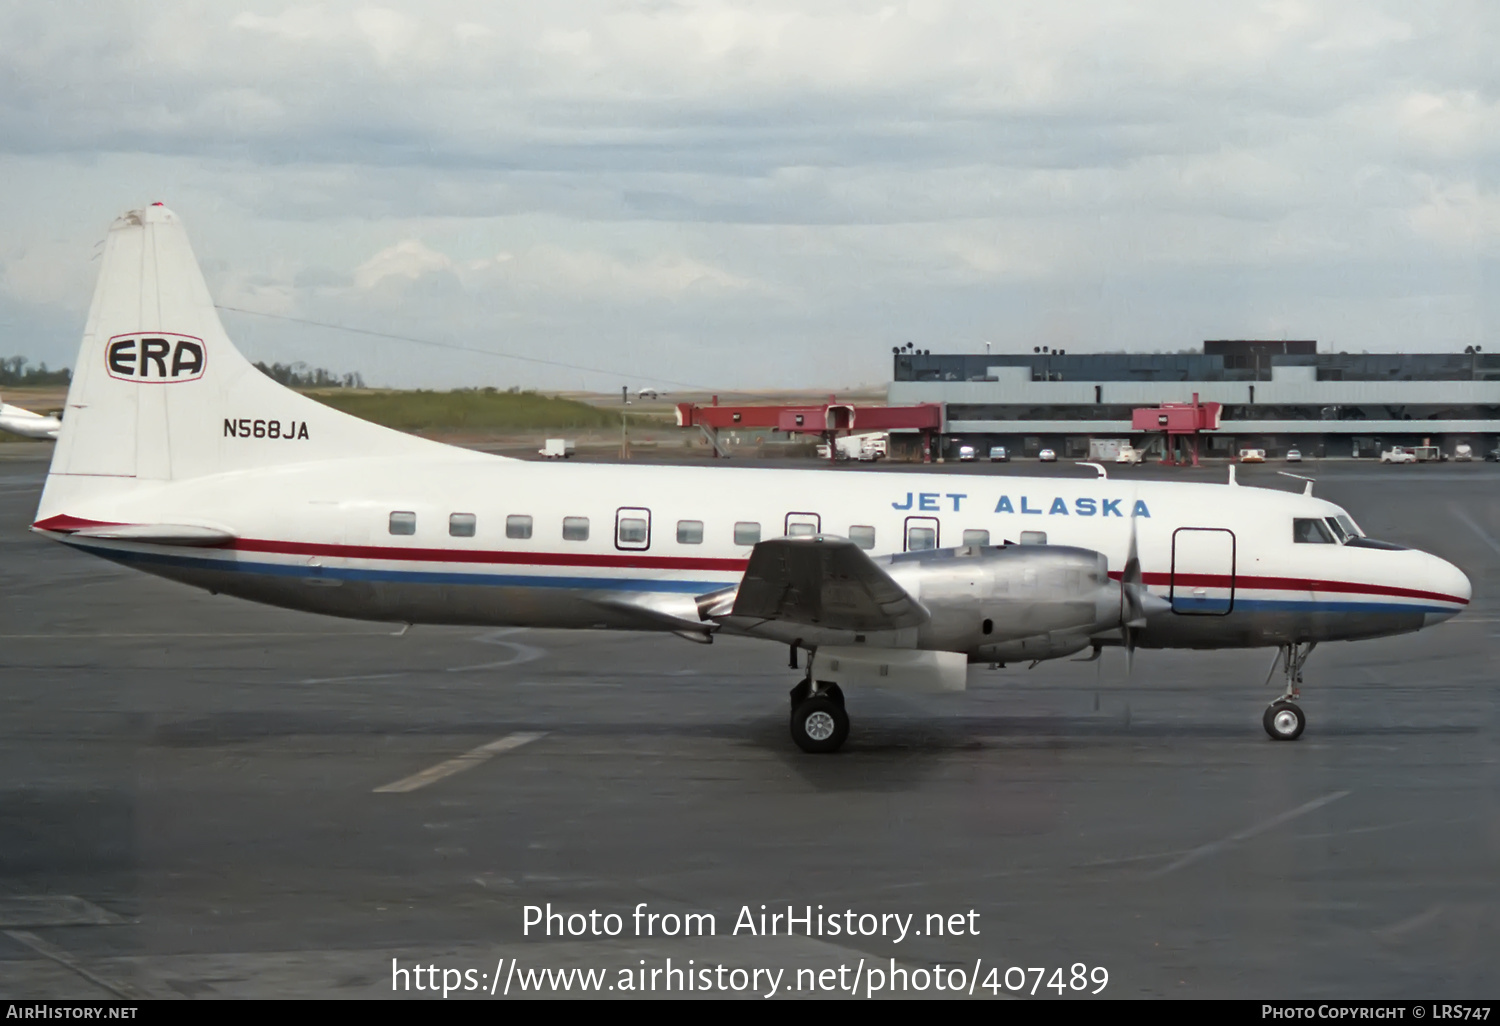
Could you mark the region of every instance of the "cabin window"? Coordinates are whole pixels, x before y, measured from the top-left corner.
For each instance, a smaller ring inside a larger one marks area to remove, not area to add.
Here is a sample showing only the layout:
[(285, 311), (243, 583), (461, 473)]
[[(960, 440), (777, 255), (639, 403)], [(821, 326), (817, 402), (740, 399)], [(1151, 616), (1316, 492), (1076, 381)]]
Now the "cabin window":
[(1021, 531), (1018, 542), (1022, 545), (1046, 545), (1048, 541), (1047, 533), (1043, 531)]
[(506, 519), (506, 537), (513, 539), (529, 539), (532, 535), (533, 523), (531, 515), (509, 515)]
[(389, 533), (393, 535), (414, 535), (416, 531), (416, 513), (411, 511), (392, 511), (389, 517)]
[(476, 533), (477, 518), (475, 514), (469, 513), (452, 513), (449, 519), (449, 535), (455, 537), (474, 537)]
[(586, 541), (589, 537), (589, 517), (563, 517), (563, 539), (571, 541)]
[(866, 550), (872, 550), (875, 546), (875, 530), (874, 526), (856, 525), (850, 527), (848, 533), (850, 540), (860, 548)]
[(922, 551), (935, 549), (937, 532), (933, 527), (913, 526), (908, 528), (908, 551)]
[(738, 545), (755, 545), (760, 541), (761, 529), (759, 522), (737, 522), (734, 526), (734, 542)]
[(963, 546), (988, 546), (990, 536), (988, 530), (978, 529), (963, 530), (962, 539)]
[(701, 544), (703, 540), (704, 527), (702, 521), (692, 520), (679, 520), (677, 524), (677, 540), (679, 544)]
[(1294, 543), (1334, 543), (1334, 537), (1326, 524), (1321, 519), (1313, 518), (1294, 518)]

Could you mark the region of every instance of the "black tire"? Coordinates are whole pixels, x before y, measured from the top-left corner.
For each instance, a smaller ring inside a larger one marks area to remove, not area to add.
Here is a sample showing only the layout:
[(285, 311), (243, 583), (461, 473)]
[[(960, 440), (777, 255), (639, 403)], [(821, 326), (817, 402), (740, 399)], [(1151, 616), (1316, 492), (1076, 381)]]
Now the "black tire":
[(794, 710), (803, 702), (809, 698), (812, 692), (812, 683), (805, 678), (792, 688), (789, 693), (790, 703), (790, 708)]
[(840, 687), (834, 683), (825, 683), (818, 689), (817, 694), (825, 696), (837, 704), (841, 709), (845, 707), (845, 700), (844, 695)]
[(1284, 741), (1292, 741), (1300, 737), (1305, 727), (1305, 716), (1298, 706), (1288, 701), (1277, 701), (1268, 706), (1263, 717), (1263, 726), (1267, 733), (1273, 740)]
[(814, 754), (832, 753), (838, 750), (847, 738), (849, 727), (849, 720), (846, 712), (841, 706), (821, 695), (815, 695), (796, 706), (791, 713), (790, 727), (793, 740), (803, 751)]

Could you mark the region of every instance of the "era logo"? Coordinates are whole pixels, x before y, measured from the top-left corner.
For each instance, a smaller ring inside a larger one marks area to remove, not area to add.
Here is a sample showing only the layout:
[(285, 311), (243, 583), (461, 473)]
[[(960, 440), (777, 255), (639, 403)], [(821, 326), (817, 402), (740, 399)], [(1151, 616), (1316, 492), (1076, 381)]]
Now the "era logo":
[(200, 338), (166, 333), (139, 333), (112, 337), (106, 347), (107, 372), (114, 378), (141, 383), (176, 383), (196, 380), (202, 377), (206, 363), (205, 345)]

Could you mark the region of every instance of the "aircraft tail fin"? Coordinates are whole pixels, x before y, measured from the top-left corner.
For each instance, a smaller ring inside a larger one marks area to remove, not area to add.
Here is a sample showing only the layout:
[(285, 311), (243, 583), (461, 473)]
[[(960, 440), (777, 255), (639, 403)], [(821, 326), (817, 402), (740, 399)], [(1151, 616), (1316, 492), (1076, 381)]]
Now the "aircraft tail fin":
[(143, 483), (179, 480), (225, 472), (362, 455), (453, 454), (449, 447), (351, 417), (278, 384), (245, 359), (225, 333), (181, 221), (160, 204), (124, 214), (109, 229), (99, 276), (67, 398), (65, 412), (38, 519), (45, 517), (50, 497), (129, 490)]

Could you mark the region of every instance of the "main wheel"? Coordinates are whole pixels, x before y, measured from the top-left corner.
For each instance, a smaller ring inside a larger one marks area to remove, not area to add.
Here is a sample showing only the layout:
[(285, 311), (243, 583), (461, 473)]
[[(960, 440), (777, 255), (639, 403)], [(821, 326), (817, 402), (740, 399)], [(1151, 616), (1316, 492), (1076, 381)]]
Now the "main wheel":
[(1276, 701), (1267, 708), (1263, 717), (1263, 724), (1266, 731), (1272, 739), (1286, 741), (1295, 740), (1302, 734), (1305, 727), (1305, 716), (1298, 706), (1288, 701)]
[(810, 681), (803, 679), (789, 691), (790, 707), (793, 711), (812, 694), (812, 685)]
[(830, 753), (838, 750), (847, 738), (850, 720), (842, 706), (821, 695), (814, 695), (798, 705), (791, 713), (790, 728), (793, 740), (803, 751), (811, 753)]

